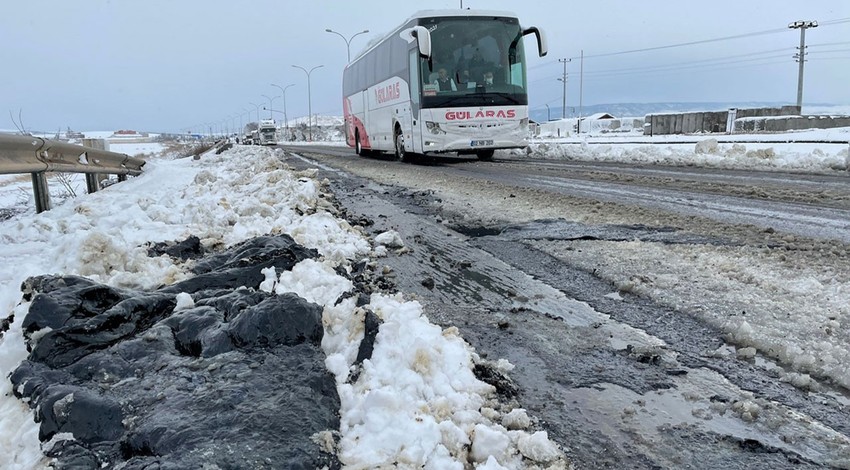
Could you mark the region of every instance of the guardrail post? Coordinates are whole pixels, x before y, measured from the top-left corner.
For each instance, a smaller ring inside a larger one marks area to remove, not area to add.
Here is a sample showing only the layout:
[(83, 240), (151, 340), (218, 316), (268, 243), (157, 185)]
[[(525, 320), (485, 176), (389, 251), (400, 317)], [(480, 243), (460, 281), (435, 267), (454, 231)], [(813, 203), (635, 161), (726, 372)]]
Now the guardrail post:
[[(86, 174), (87, 193), (91, 194), (99, 190), (101, 182), (107, 178), (106, 174), (96, 173), (98, 174)], [(101, 150), (108, 151), (109, 147), (105, 139), (100, 139), (86, 138), (82, 141), (84, 146)]]
[(40, 213), (50, 209), (51, 208), (48, 184), (45, 172), (38, 172), (36, 173), (31, 173), (36, 207), (36, 212)]
[(87, 189), (87, 193), (91, 194), (98, 191), (100, 183), (100, 174), (90, 173), (86, 173), (85, 177)]

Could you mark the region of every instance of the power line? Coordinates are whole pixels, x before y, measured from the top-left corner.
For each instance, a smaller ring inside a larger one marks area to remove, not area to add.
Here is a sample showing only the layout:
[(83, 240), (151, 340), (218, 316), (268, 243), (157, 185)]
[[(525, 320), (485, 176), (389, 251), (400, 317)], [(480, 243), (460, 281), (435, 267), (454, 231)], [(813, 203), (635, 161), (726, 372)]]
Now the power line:
[[(787, 65), (788, 62), (786, 57), (782, 55), (783, 59), (776, 59), (766, 62), (754, 63), (750, 62), (746, 63), (726, 64), (720, 65), (709, 70), (711, 71), (719, 71), (730, 70), (753, 67), (762, 67), (780, 65)], [(610, 75), (594, 76), (589, 79), (591, 84), (612, 79), (622, 80), (621, 75), (609, 74)], [(664, 70), (645, 72), (648, 75), (661, 73), (666, 74), (678, 74), (698, 71), (700, 70), (686, 69), (679, 69), (675, 70)]]
[[(696, 45), (744, 38), (762, 35), (774, 34), (787, 31), (787, 28), (772, 29), (741, 34), (680, 43), (664, 45), (652, 47), (589, 55), (584, 55), (584, 58), (593, 58), (606, 57), (659, 50)], [(819, 26), (826, 26), (846, 23), (850, 22), (850, 17), (819, 22)], [(529, 68), (530, 70), (554, 64), (556, 62), (549, 62), (537, 65)], [(569, 59), (579, 58), (576, 56)]]
[(833, 20), (823, 21), (819, 22), (819, 25), (822, 26), (829, 25), (846, 23), (850, 22), (850, 17), (846, 17), (848, 18), (842, 18)]
[[(789, 51), (794, 50), (793, 46), (784, 48), (775, 49), (735, 55), (689, 61), (663, 65), (647, 66), (622, 69), (610, 69), (588, 72), (588, 74), (593, 74), (611, 72), (616, 72), (634, 70), (663, 69), (672, 68), (687, 67), (693, 64), (707, 64), (713, 62), (724, 62), (730, 59), (737, 59), (745, 57), (750, 57)], [(774, 55), (768, 57), (780, 57)], [(753, 60), (761, 59), (757, 57)]]
[[(778, 55), (751, 60), (741, 60), (712, 64), (695, 65), (691, 66), (666, 69), (650, 70), (637, 73), (642, 74), (647, 74), (670, 73), (700, 71), (707, 68), (711, 71), (718, 70), (725, 70), (731, 68), (771, 65), (775, 64), (786, 63), (787, 55)], [(627, 76), (633, 75), (636, 73), (621, 72), (623, 73), (617, 73), (595, 74), (591, 76), (592, 79), (603, 78)]]
[[(602, 70), (586, 72), (593, 75), (634, 71), (638, 72), (643, 71), (666, 70), (680, 68), (688, 68), (692, 67), (696, 64), (712, 65), (711, 62), (718, 63), (716, 62), (724, 63), (732, 59), (736, 59), (744, 57), (750, 57), (768, 54), (773, 54), (777, 52), (790, 52), (796, 48), (790, 47), (785, 48), (774, 49), (749, 53), (726, 56), (682, 62), (659, 65)], [(781, 55), (773, 55), (762, 58), (758, 57), (751, 60), (757, 60), (767, 58), (785, 57), (785, 54)], [(558, 76), (551, 75), (546, 77), (532, 82), (533, 83), (546, 80), (550, 80)]]
[(715, 38), (668, 45), (623, 51), (602, 54), (586, 55), (585, 58), (591, 58), (606, 57), (620, 55), (658, 50), (681, 47), (708, 43), (750, 37), (759, 35), (774, 34), (780, 32), (785, 32), (787, 28), (783, 28), (779, 29), (774, 29), (738, 35)]
[[(777, 52), (789, 52), (797, 49), (793, 47), (786, 47), (749, 53), (704, 59), (660, 65), (625, 68), (597, 70), (585, 72), (585, 74), (592, 76), (617, 75), (626, 75), (648, 73), (663, 71), (673, 71), (683, 69), (690, 69), (706, 67), (714, 67), (752, 61), (762, 61), (766, 60), (786, 57), (786, 54), (773, 54)], [(839, 52), (845, 52), (849, 49), (835, 49), (831, 50), (825, 50), (813, 51), (808, 54), (821, 54)], [(558, 78), (558, 76), (553, 75), (549, 75), (543, 78), (531, 81), (537, 83)], [(742, 60), (728, 60), (731, 59), (739, 59), (749, 57), (752, 59)], [(843, 43), (830, 43), (826, 44), (818, 44), (822, 46)], [(763, 55), (765, 57), (753, 57)], [(850, 44), (848, 40), (845, 44)], [(822, 60), (819, 56), (818, 60)]]
[(806, 45), (809, 47), (817, 47), (826, 46), (841, 45), (850, 44), (850, 41), (843, 41), (841, 42), (824, 43), (816, 44), (810, 44)]
[[(662, 72), (709, 67), (712, 68), (725, 65), (741, 63), (752, 63), (754, 62), (787, 57), (787, 54), (776, 54), (768, 56), (738, 60), (729, 60), (712, 63), (697, 63), (686, 65), (648, 67), (634, 73), (651, 72)], [(611, 70), (609, 71), (597, 71), (587, 72), (588, 75), (596, 76), (603, 75), (628, 75), (633, 73), (627, 70), (621, 71)]]
[(806, 54), (822, 54), (839, 52), (843, 52), (850, 51), (850, 48), (845, 48), (843, 49), (822, 50), (821, 50), (809, 52)]

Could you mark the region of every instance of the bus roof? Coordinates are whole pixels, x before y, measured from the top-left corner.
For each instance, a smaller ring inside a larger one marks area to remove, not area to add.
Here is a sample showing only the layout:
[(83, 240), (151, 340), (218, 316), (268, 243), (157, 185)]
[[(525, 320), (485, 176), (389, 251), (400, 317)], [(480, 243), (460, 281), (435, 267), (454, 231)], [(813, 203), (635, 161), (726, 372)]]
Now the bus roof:
[(459, 9), (435, 9), (431, 10), (422, 10), (413, 14), (405, 23), (411, 19), (438, 17), (478, 16), (489, 17), (502, 17), (517, 18), (516, 14), (507, 11), (485, 10)]
[(360, 59), (368, 52), (379, 44), (384, 42), (387, 38), (399, 33), (411, 20), (426, 18), (443, 17), (496, 17), (517, 18), (517, 15), (511, 12), (494, 10), (451, 9), (433, 9), (431, 10), (421, 10), (416, 12), (405, 20), (397, 27), (377, 41), (373, 41), (363, 50), (355, 56), (355, 58), (344, 68), (347, 68)]

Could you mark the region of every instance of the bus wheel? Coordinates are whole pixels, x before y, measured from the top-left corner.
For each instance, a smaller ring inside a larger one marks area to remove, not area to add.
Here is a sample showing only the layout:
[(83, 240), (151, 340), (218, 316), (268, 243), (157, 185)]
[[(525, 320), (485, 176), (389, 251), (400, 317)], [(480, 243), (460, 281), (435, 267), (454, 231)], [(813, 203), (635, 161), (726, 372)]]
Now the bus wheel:
[(401, 130), (400, 126), (396, 126), (394, 133), (395, 153), (397, 159), (402, 162), (405, 162), (409, 160), (409, 156), (407, 154), (405, 150), (405, 146), (403, 134)]
[(491, 161), (494, 155), (494, 149), (489, 149), (487, 150), (481, 150), (477, 152), (476, 153), (478, 159), (484, 161)]

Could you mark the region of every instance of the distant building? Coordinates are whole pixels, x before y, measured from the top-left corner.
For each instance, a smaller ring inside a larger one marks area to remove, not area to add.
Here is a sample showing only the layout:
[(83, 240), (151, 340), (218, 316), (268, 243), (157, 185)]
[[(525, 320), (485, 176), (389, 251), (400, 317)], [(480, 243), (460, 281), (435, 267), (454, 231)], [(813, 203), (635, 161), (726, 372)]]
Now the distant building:
[(112, 137), (131, 138), (148, 137), (148, 133), (140, 133), (134, 130), (118, 130), (114, 131)]
[(601, 113), (596, 113), (586, 117), (583, 119), (590, 120), (596, 120), (613, 119), (617, 119), (612, 115), (608, 113), (600, 112)]
[(69, 126), (66, 131), (65, 135), (67, 139), (81, 139), (85, 138), (85, 135), (81, 132), (73, 131)]

